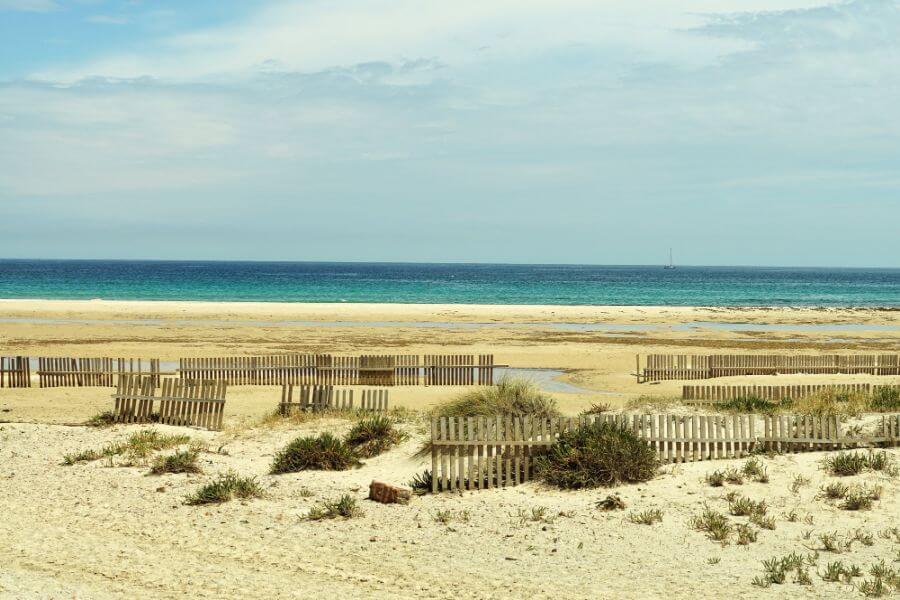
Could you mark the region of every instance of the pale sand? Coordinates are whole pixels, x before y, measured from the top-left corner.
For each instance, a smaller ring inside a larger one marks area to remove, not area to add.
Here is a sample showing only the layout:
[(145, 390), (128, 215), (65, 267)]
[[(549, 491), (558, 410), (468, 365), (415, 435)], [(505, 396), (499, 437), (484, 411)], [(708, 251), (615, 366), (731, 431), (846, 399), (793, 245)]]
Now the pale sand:
[[(606, 491), (563, 493), (531, 484), (513, 489), (416, 499), (412, 507), (387, 507), (365, 502), (366, 517), (346, 522), (305, 523), (298, 520), (314, 500), (337, 496), (358, 486), (360, 499), (373, 477), (403, 484), (423, 465), (411, 456), (415, 440), (353, 472), (265, 476), (272, 454), (296, 433), (327, 427), (339, 431), (348, 426), (341, 422), (311, 424), (289, 431), (245, 430), (278, 403), (277, 387), (232, 387), (228, 393), (226, 433), (189, 432), (227, 447), (232, 456), (204, 455), (206, 476), (145, 477), (145, 468), (105, 468), (101, 463), (65, 468), (57, 464), (64, 453), (101, 445), (136, 428), (97, 430), (46, 424), (77, 423), (110, 406), (110, 388), (0, 390), (0, 420), (37, 424), (0, 424), (0, 597), (12, 598), (83, 597), (302, 597), (312, 595), (430, 597), (692, 597), (698, 595), (844, 597), (857, 594), (845, 586), (823, 583), (814, 573), (812, 590), (791, 584), (763, 591), (749, 585), (763, 558), (804, 550), (801, 532), (883, 528), (897, 523), (897, 482), (885, 481), (885, 499), (872, 511), (849, 514), (812, 499), (825, 475), (815, 467), (822, 454), (787, 456), (768, 461), (771, 484), (748, 484), (739, 490), (755, 498), (766, 497), (776, 515), (795, 506), (814, 515), (814, 526), (779, 521), (777, 532), (761, 532), (757, 545), (721, 548), (687, 527), (685, 521), (706, 499), (723, 509), (722, 493), (698, 482), (708, 470), (730, 466), (730, 461), (683, 465), (644, 486), (627, 486), (619, 490), (632, 509), (664, 507), (666, 520), (653, 528), (624, 523), (622, 514), (600, 514), (592, 506)], [(670, 325), (700, 321), (776, 323), (860, 323), (895, 326), (900, 320), (896, 310), (712, 309), (653, 307), (495, 307), (404, 305), (330, 305), (104, 302), (0, 301), (0, 355), (158, 357), (170, 361), (183, 356), (216, 356), (317, 351), (340, 353), (494, 353), (498, 361), (520, 367), (548, 367), (566, 371), (561, 380), (586, 388), (583, 394), (553, 394), (568, 415), (598, 401), (620, 406), (642, 394), (677, 395), (683, 382), (638, 385), (633, 377), (635, 353), (777, 352), (782, 353), (896, 352), (900, 346), (900, 331), (811, 331), (737, 332), (709, 329), (673, 330)], [(194, 485), (230, 467), (274, 485), (269, 499), (208, 509), (182, 506), (180, 500)], [(511, 325), (455, 329), (443, 327), (253, 325), (247, 321), (494, 322)], [(391, 390), (392, 405), (423, 409), (451, 398), (459, 389), (412, 387)], [(706, 384), (873, 381), (865, 376), (780, 376), (717, 379)], [(663, 326), (659, 329), (616, 332), (565, 331), (538, 323), (595, 322)], [(876, 536), (875, 547), (855, 545), (852, 553), (834, 558), (823, 553), (820, 565), (836, 558), (866, 566), (879, 556), (891, 562), (891, 545)], [(513, 514), (540, 505), (575, 513), (550, 525), (514, 523)], [(470, 510), (472, 522), (442, 526), (432, 521), (438, 509)], [(795, 499), (787, 489), (796, 472), (806, 472), (814, 482)], [(299, 497), (302, 486), (315, 491), (315, 499)], [(705, 563), (714, 555), (723, 557), (718, 565)]]

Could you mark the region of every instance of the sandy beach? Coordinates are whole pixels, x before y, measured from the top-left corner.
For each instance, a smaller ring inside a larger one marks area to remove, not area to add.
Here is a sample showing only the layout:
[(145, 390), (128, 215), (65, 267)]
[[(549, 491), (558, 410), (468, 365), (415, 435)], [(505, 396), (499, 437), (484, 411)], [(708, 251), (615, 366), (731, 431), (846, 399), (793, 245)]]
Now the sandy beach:
[[(410, 440), (353, 471), (267, 475), (274, 452), (300, 433), (347, 431), (348, 421), (327, 419), (291, 427), (258, 425), (278, 402), (279, 387), (230, 388), (223, 433), (159, 426), (159, 430), (186, 432), (223, 453), (202, 454), (203, 474), (148, 476), (146, 466), (110, 466), (103, 461), (62, 467), (62, 455), (120, 440), (140, 427), (87, 428), (77, 424), (111, 406), (109, 388), (0, 389), (0, 537), (0, 598), (308, 597), (312, 595), (487, 598), (518, 597), (626, 598), (715, 596), (842, 598), (859, 594), (849, 586), (815, 579), (813, 587), (789, 583), (763, 590), (750, 584), (765, 559), (793, 552), (816, 552), (819, 533), (869, 531), (874, 545), (854, 544), (852, 553), (833, 557), (821, 550), (817, 570), (835, 557), (863, 565), (894, 558), (898, 545), (876, 534), (896, 524), (898, 480), (872, 472), (852, 479), (884, 487), (883, 499), (870, 511), (849, 512), (816, 498), (820, 485), (833, 479), (820, 469), (821, 453), (765, 458), (771, 482), (740, 485), (738, 492), (767, 502), (778, 526), (750, 546), (718, 545), (687, 525), (705, 503), (727, 511), (726, 489), (707, 487), (701, 479), (710, 471), (743, 464), (736, 460), (668, 466), (651, 482), (617, 488), (628, 509), (603, 513), (594, 506), (608, 491), (564, 492), (534, 483), (508, 489), (417, 497), (410, 506), (382, 505), (364, 500), (369, 482), (378, 479), (403, 484), (427, 465), (412, 454), (426, 436), (422, 423), (405, 422)], [(779, 309), (405, 305), (342, 305), (0, 300), (0, 347), (3, 355), (153, 357), (172, 362), (182, 357), (325, 351), (341, 353), (493, 353), (498, 361), (534, 375), (569, 415), (598, 402), (620, 407), (643, 395), (679, 395), (682, 382), (638, 384), (634, 376), (635, 354), (728, 352), (828, 353), (896, 351), (900, 343), (900, 311), (869, 309)], [(257, 476), (268, 497), (207, 508), (184, 506), (183, 499), (192, 489), (229, 469)], [(346, 521), (309, 522), (300, 519), (315, 502), (349, 492), (360, 500), (366, 516)], [(391, 390), (392, 405), (424, 410), (454, 397), (459, 388), (399, 387)], [(794, 375), (722, 378), (715, 383), (870, 382), (868, 376)], [(654, 508), (664, 510), (663, 522), (650, 527), (629, 523), (625, 514)], [(795, 494), (789, 487), (797, 474), (811, 481)], [(434, 516), (445, 509), (457, 516), (450, 523), (437, 523)], [(545, 506), (547, 519), (519, 518)]]

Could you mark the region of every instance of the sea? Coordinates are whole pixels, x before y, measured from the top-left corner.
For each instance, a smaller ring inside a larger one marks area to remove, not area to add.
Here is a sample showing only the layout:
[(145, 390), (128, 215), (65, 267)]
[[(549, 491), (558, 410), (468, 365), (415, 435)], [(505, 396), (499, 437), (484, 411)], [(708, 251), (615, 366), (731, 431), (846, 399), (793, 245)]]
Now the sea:
[(639, 266), (300, 262), (152, 261), (110, 260), (36, 260), (0, 259), (0, 298), (294, 302), (305, 303), (405, 303), (575, 305), (763, 306), (900, 307), (900, 269), (679, 266), (673, 270), (657, 266)]

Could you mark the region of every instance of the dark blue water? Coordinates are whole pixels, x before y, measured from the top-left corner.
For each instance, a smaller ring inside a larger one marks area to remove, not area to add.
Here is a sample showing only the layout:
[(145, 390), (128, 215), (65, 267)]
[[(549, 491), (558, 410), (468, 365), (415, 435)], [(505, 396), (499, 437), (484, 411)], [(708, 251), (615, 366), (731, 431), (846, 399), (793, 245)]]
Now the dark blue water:
[(105, 299), (240, 301), (433, 303), (599, 305), (685, 305), (762, 306), (785, 305), (848, 306), (900, 306), (900, 269), (761, 268), (757, 267), (680, 267), (674, 270), (643, 266), (439, 264), (158, 261), (66, 261), (0, 260), (0, 298)]

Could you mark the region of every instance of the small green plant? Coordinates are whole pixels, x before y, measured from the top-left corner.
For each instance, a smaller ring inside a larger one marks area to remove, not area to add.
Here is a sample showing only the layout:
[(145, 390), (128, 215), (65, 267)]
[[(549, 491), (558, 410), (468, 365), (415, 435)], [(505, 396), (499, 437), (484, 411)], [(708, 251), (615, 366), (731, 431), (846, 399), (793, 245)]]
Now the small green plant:
[(549, 524), (555, 521), (554, 517), (551, 516), (548, 508), (544, 506), (539, 506), (537, 507), (532, 507), (530, 511), (527, 511), (523, 509), (518, 509), (516, 517), (520, 524), (524, 524), (530, 522), (540, 522)]
[(763, 513), (756, 512), (749, 515), (749, 522), (763, 529), (770, 530), (776, 530), (775, 517), (767, 516)]
[(848, 544), (840, 539), (836, 531), (835, 532), (827, 533), (820, 534), (818, 538), (824, 550), (830, 552), (837, 553), (841, 553), (845, 551), (849, 548)]
[(893, 470), (893, 462), (885, 452), (864, 454), (859, 452), (841, 452), (827, 458), (821, 463), (832, 475), (841, 476), (850, 476), (859, 474), (865, 470), (886, 471), (890, 474)]
[(797, 522), (800, 520), (799, 515), (796, 510), (790, 510), (792, 511), (781, 513), (784, 519), (789, 522)]
[(639, 512), (633, 512), (628, 515), (628, 520), (632, 523), (646, 525), (652, 525), (658, 522), (662, 522), (663, 514), (661, 510), (657, 509), (652, 509)]
[(535, 465), (538, 476), (546, 482), (563, 488), (576, 489), (647, 481), (655, 476), (659, 464), (656, 452), (642, 439), (625, 427), (606, 422), (595, 421), (580, 426), (573, 431), (561, 434), (557, 443), (551, 446), (547, 453), (536, 458)]
[(854, 486), (848, 490), (839, 506), (841, 509), (850, 511), (870, 509), (875, 501), (880, 499), (882, 491), (881, 487)]
[(173, 435), (163, 434), (154, 429), (143, 429), (130, 435), (125, 441), (106, 445), (101, 450), (88, 450), (65, 455), (63, 459), (63, 465), (72, 465), (82, 462), (87, 462), (106, 458), (111, 460), (113, 456), (125, 456), (124, 466), (128, 466), (145, 463), (147, 458), (154, 452), (190, 442), (190, 438), (185, 435)]
[(356, 422), (347, 435), (345, 440), (348, 446), (354, 449), (359, 456), (369, 458), (379, 455), (404, 441), (408, 436), (397, 428), (395, 420), (384, 415), (377, 415), (372, 417), (365, 418)]
[(433, 478), (431, 471), (427, 469), (420, 473), (414, 475), (412, 480), (408, 484), (416, 495), (424, 495), (432, 492)]
[(854, 542), (858, 542), (866, 546), (871, 546), (875, 544), (874, 538), (871, 533), (867, 532), (862, 529), (856, 529), (853, 534), (851, 541)]
[(707, 564), (711, 565), (715, 565), (720, 563), (721, 558), (717, 556), (715, 557), (711, 557), (707, 559)]
[(727, 543), (732, 532), (732, 527), (725, 515), (705, 506), (703, 512), (692, 517), (689, 522), (690, 526), (695, 530), (705, 532), (710, 539), (725, 544)]
[(824, 581), (831, 582), (840, 582), (846, 571), (844, 564), (840, 561), (835, 561), (827, 564), (824, 572), (819, 574)]
[(313, 521), (341, 518), (346, 519), (364, 516), (363, 510), (359, 507), (356, 499), (348, 494), (344, 494), (335, 500), (325, 500), (321, 505), (312, 507), (303, 519)]
[(307, 470), (339, 471), (357, 467), (361, 464), (355, 451), (342, 440), (329, 433), (323, 433), (315, 437), (298, 437), (276, 454), (270, 470), (271, 474), (278, 474), (296, 472)]
[(761, 460), (756, 457), (752, 457), (745, 462), (740, 472), (745, 476), (761, 483), (768, 483), (769, 479), (766, 468)]
[(727, 482), (738, 485), (742, 485), (744, 482), (744, 477), (741, 471), (733, 468), (725, 470), (725, 478)]
[(597, 508), (604, 511), (623, 510), (626, 508), (626, 504), (618, 494), (607, 495), (603, 500), (598, 501), (596, 505)]
[(716, 470), (706, 475), (705, 480), (708, 485), (712, 487), (720, 487), (724, 485), (725, 481), (725, 473), (720, 470)]
[(800, 489), (804, 487), (809, 485), (810, 479), (803, 476), (799, 474), (796, 474), (793, 479), (790, 488), (791, 493), (795, 495), (799, 493)]
[(438, 510), (435, 516), (434, 520), (439, 523), (446, 525), (454, 521), (458, 521), (468, 523), (471, 518), (471, 513), (467, 510), (460, 511), (455, 513), (450, 510)]
[(765, 515), (767, 511), (765, 500), (757, 502), (743, 496), (739, 496), (729, 502), (729, 510), (732, 515), (737, 516), (748, 516), (756, 514)]
[(242, 499), (261, 498), (265, 497), (265, 493), (255, 477), (241, 477), (229, 470), (226, 474), (220, 476), (215, 480), (202, 486), (196, 491), (188, 496), (185, 501), (187, 505), (200, 505), (226, 502), (235, 499)]
[(171, 473), (175, 474), (184, 473), (200, 473), (201, 469), (197, 463), (199, 451), (193, 449), (176, 451), (173, 455), (157, 457), (154, 461), (150, 473), (154, 475), (160, 475), (166, 473)]
[(749, 545), (749, 544), (757, 541), (757, 531), (748, 525), (746, 524), (738, 524), (734, 527), (737, 534), (737, 539), (736, 543), (739, 545)]
[(872, 597), (874, 598), (886, 596), (891, 593), (889, 585), (880, 577), (873, 577), (875, 578), (863, 580), (857, 587), (860, 592), (866, 597)]
[(85, 423), (86, 426), (99, 428), (102, 427), (109, 427), (117, 423), (116, 416), (113, 411), (104, 411), (89, 418)]
[(848, 486), (840, 482), (833, 482), (822, 487), (820, 491), (822, 497), (831, 500), (843, 499), (846, 495), (849, 489)]

